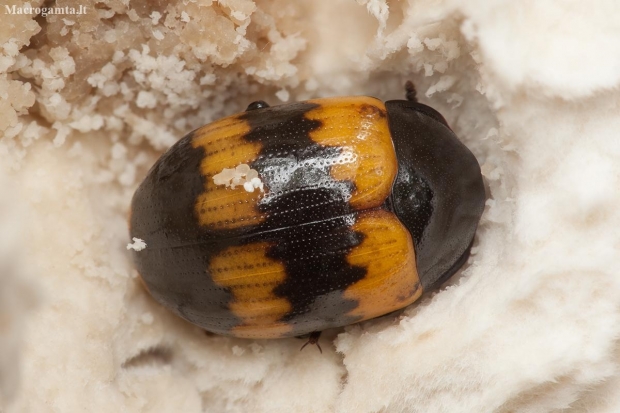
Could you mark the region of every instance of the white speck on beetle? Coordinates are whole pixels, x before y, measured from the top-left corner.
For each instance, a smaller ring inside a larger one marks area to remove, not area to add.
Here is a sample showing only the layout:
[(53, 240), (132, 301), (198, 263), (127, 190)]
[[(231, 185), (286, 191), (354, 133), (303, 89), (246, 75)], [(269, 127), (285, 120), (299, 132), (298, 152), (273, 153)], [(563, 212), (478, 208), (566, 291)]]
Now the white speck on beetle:
[[(261, 190), (262, 193), (264, 191), (263, 186), (263, 182), (258, 177), (254, 177), (250, 179), (250, 183), (252, 184), (253, 188), (257, 188)], [(248, 191), (250, 192), (254, 191), (252, 190), (253, 191)]]
[(136, 251), (140, 251), (146, 248), (148, 246), (147, 245), (144, 240), (141, 239), (136, 237), (132, 237), (133, 242), (128, 244), (127, 245), (127, 250), (128, 250), (132, 249)]
[(219, 173), (213, 176), (213, 180), (216, 185), (224, 185), (234, 190), (237, 186), (242, 186), (248, 192), (253, 192), (257, 189), (264, 193), (264, 186), (262, 181), (258, 175), (258, 171), (251, 169), (249, 165), (245, 164), (241, 164), (234, 168), (225, 168)]
[(254, 192), (254, 188), (255, 189), (252, 183), (246, 181), (243, 185), (244, 189), (248, 192)]

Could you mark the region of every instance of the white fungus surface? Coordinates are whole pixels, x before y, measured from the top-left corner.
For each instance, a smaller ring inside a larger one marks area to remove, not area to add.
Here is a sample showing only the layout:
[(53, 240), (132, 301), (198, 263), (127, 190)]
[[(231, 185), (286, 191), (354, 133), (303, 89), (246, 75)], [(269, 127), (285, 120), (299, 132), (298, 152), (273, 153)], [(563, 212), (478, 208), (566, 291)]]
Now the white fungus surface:
[[(79, 1), (91, 10), (86, 15), (41, 17), (0, 14), (0, 152), (5, 184), (0, 183), (0, 212), (0, 224), (0, 409), (4, 412), (352, 412), (535, 412), (608, 413), (620, 411), (620, 140), (620, 26), (616, 2), (472, 0), (421, 1), (344, 0), (262, 1), (242, 0), (168, 2)], [(252, 101), (262, 99), (271, 104), (323, 96), (363, 94), (385, 99), (403, 98), (405, 79), (415, 81), (421, 100), (437, 108), (479, 160), (488, 189), (487, 205), (468, 264), (443, 288), (400, 313), (323, 334), (323, 355), (296, 339), (264, 341), (208, 336), (156, 304), (140, 286), (127, 251), (127, 214), (132, 193), (158, 156), (186, 133), (217, 118), (243, 110)]]

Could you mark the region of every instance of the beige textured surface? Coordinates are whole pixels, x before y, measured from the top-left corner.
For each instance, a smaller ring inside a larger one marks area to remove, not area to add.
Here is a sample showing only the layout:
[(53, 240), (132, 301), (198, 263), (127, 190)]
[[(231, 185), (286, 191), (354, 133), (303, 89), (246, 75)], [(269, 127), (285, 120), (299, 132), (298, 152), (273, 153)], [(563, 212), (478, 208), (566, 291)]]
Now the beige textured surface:
[[(617, 339), (620, 334), (620, 208), (620, 139), (620, 23), (615, 2), (546, 1), (468, 0), (386, 2), (382, 0), (277, 0), (167, 1), (81, 0), (88, 12), (81, 16), (0, 14), (0, 155), (3, 179), (0, 183), (0, 410), (8, 412), (374, 412), (615, 412), (620, 410), (620, 377)], [(365, 94), (384, 99), (401, 98), (405, 79), (415, 80), (422, 100), (436, 107), (480, 160), (490, 196), (469, 265), (446, 288), (402, 313), (325, 334), (322, 355), (310, 348), (299, 353), (300, 340), (253, 341), (207, 336), (156, 305), (140, 288), (127, 257), (126, 214), (132, 192), (156, 158), (183, 134), (212, 120), (239, 111), (258, 97), (272, 103), (335, 95)]]

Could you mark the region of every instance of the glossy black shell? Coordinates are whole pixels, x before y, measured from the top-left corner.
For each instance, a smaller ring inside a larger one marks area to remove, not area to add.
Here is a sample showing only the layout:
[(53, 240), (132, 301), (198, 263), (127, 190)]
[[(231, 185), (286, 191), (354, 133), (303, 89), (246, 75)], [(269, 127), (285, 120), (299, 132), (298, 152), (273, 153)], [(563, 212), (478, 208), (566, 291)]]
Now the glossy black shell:
[(409, 230), (415, 241), (418, 272), (425, 290), (438, 286), (456, 272), (467, 259), (479, 220), (484, 209), (485, 197), (484, 186), (478, 162), (469, 149), (458, 140), (441, 114), (428, 106), (417, 102), (401, 100), (386, 101), (390, 128), (398, 159), (399, 171), (394, 184), (391, 198), (394, 212)]

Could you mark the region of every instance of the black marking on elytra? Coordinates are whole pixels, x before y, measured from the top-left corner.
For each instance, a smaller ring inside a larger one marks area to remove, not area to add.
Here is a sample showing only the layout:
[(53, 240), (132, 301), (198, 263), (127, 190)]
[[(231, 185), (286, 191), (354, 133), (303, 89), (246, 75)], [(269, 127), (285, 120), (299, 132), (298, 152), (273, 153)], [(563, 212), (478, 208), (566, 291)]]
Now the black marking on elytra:
[(288, 299), (293, 309), (281, 319), (293, 325), (293, 335), (351, 323), (357, 320), (346, 314), (357, 306), (357, 301), (345, 299), (343, 293), (347, 287), (362, 279), (366, 273), (366, 268), (351, 265), (346, 261), (347, 254), (363, 240), (364, 235), (351, 229), (356, 215), (348, 202), (355, 188), (354, 182), (334, 180), (329, 173), (341, 152), (341, 148), (319, 145), (311, 139), (310, 133), (322, 126), (320, 121), (307, 119), (304, 114), (320, 105), (309, 103), (298, 103), (279, 107), (274, 107), (259, 111), (247, 112), (240, 116), (250, 124), (251, 130), (244, 138), (249, 141), (261, 143), (262, 149), (257, 159), (250, 166), (257, 170), (268, 191), (259, 204), (259, 209), (268, 216), (257, 231), (279, 229), (267, 232), (257, 238), (274, 242), (267, 255), (282, 262), (286, 270), (287, 278), (273, 290), (276, 295)]
[(196, 197), (205, 191), (205, 179), (200, 172), (200, 165), (205, 155), (203, 147), (194, 148), (191, 143), (193, 132), (174, 145), (153, 167), (133, 197), (130, 236), (146, 240), (147, 246), (144, 250), (132, 253), (138, 272), (143, 275), (150, 292), (155, 299), (173, 310), (182, 317), (213, 332), (224, 333), (241, 322), (228, 308), (232, 298), (230, 290), (215, 284), (207, 272), (210, 260), (227, 247), (242, 243), (229, 231), (213, 231), (201, 228), (195, 210)]
[[(283, 321), (294, 321), (303, 317), (311, 311), (316, 320), (304, 320), (304, 329), (308, 329), (310, 324), (318, 321), (319, 325), (313, 325), (312, 329), (326, 328), (326, 325), (340, 325), (347, 313), (358, 305), (355, 301), (345, 300), (342, 294), (346, 288), (364, 278), (367, 270), (363, 267), (350, 265), (346, 260), (347, 254), (364, 240), (364, 234), (351, 230), (350, 224), (355, 218), (351, 215), (330, 219), (326, 219), (309, 224), (289, 227), (279, 234), (280, 241), (268, 251), (269, 256), (282, 262), (286, 268), (287, 278), (274, 289), (274, 293), (289, 300), (293, 308), (283, 319)], [(326, 207), (320, 214), (328, 214), (334, 210)], [(330, 194), (316, 192), (316, 196), (325, 196)]]

